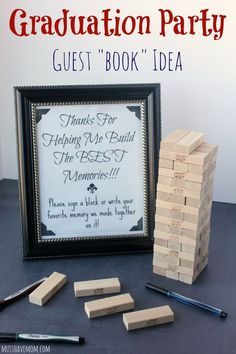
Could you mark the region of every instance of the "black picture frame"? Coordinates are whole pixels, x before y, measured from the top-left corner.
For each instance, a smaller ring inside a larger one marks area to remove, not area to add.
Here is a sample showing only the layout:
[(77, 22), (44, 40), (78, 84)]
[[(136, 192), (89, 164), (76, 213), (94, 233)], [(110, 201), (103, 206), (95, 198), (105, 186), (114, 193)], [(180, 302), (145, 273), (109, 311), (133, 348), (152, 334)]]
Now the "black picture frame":
[[(154, 229), (156, 185), (158, 176), (158, 162), (161, 133), (160, 88), (160, 84), (142, 84), (101, 85), (63, 86), (25, 87), (15, 87), (16, 120), (19, 178), (19, 187), (21, 222), (22, 246), (24, 259), (56, 257), (97, 255), (147, 252), (152, 250)], [(145, 214), (145, 221), (144, 232), (140, 234), (109, 235), (102, 235), (94, 237), (55, 238), (43, 239), (42, 226), (40, 215), (40, 196), (39, 189), (43, 190), (43, 183), (40, 184), (39, 175), (40, 169), (38, 159), (37, 124), (39, 117), (39, 107), (59, 105), (63, 106), (84, 104), (88, 106), (95, 103), (100, 104), (112, 104), (117, 102), (123, 104), (136, 102), (141, 104), (143, 109), (142, 126), (143, 163), (145, 167), (143, 178), (145, 186), (144, 206)]]

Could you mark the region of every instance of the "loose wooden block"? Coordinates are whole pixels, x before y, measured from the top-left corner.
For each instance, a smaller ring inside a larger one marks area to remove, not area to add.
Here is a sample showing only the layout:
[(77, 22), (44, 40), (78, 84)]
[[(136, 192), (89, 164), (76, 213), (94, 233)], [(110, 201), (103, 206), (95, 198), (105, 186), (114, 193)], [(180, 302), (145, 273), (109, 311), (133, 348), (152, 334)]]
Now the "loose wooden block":
[(86, 281), (74, 282), (74, 286), (75, 296), (78, 297), (107, 294), (112, 293), (117, 293), (121, 291), (121, 286), (118, 278), (110, 278), (106, 279), (102, 279), (92, 280)]
[(123, 321), (127, 330), (134, 330), (136, 329), (148, 327), (161, 324), (172, 322), (174, 321), (174, 314), (170, 307), (167, 304), (166, 306), (162, 306), (143, 310), (131, 312), (129, 313), (123, 314)]
[(166, 276), (166, 269), (163, 268), (159, 266), (155, 265), (153, 265), (153, 273), (163, 276)]
[(161, 141), (161, 149), (165, 150), (174, 151), (175, 151), (175, 144), (180, 140), (186, 136), (189, 132), (188, 130), (177, 130), (175, 131), (166, 137)]
[(174, 161), (165, 159), (159, 159), (159, 166), (163, 168), (169, 169), (173, 169), (174, 163)]
[(67, 279), (66, 275), (61, 274), (56, 272), (54, 272), (38, 287), (29, 295), (29, 299), (30, 303), (36, 304), (41, 306), (45, 304), (53, 295), (55, 295), (58, 290), (66, 283)]
[(119, 295), (101, 299), (88, 302), (85, 302), (85, 311), (88, 317), (90, 318), (94, 318), (107, 315), (113, 314), (124, 311), (129, 310), (134, 308), (134, 301), (130, 294), (126, 292), (126, 294)]
[(181, 153), (185, 154), (189, 154), (194, 150), (203, 142), (204, 134), (205, 133), (198, 132), (194, 132), (192, 131), (188, 133), (190, 134), (186, 134), (183, 138), (176, 142), (175, 149), (175, 151)]
[(188, 164), (176, 161), (174, 161), (174, 169), (175, 171), (179, 171), (187, 173), (188, 171)]

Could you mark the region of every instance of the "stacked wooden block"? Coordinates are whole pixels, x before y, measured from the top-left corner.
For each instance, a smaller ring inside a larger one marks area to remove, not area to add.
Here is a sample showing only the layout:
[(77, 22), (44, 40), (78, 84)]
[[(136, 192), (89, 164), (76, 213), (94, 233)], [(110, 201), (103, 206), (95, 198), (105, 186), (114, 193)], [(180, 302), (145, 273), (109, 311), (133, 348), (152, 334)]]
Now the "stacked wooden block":
[(161, 144), (159, 164), (159, 175), (158, 179), (155, 224), (155, 230), (154, 234), (155, 240), (154, 246), (153, 269), (154, 273), (191, 284), (197, 277), (207, 264), (208, 260), (208, 251), (210, 232), (210, 222), (213, 187), (213, 178), (216, 162), (217, 146), (203, 142), (204, 134), (192, 131), (178, 130), (162, 140)]

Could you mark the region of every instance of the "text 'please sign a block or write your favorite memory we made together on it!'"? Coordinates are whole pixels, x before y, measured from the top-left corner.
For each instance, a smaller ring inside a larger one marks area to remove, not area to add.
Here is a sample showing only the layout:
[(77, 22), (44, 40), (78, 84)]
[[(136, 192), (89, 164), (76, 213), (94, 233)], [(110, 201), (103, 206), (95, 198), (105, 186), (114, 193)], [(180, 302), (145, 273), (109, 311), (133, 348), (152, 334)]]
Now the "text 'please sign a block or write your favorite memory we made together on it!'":
[(210, 222), (213, 188), (213, 179), (216, 162), (217, 146), (203, 142), (204, 137), (203, 133), (184, 130), (177, 130), (162, 140), (160, 152), (155, 221), (153, 269), (154, 273), (190, 284), (194, 281), (207, 264), (210, 233)]

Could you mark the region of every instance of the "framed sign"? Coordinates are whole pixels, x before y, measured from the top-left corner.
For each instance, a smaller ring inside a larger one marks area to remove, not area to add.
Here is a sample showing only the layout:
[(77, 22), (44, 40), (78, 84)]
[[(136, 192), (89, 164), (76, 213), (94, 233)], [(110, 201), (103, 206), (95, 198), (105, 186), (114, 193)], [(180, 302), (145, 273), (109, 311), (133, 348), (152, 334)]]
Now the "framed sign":
[(160, 139), (160, 88), (158, 84), (146, 84), (134, 85), (123, 85), (35, 87), (15, 87), (17, 127), (20, 201), (24, 258), (121, 253), (148, 251), (152, 249), (154, 224), (155, 200), (155, 189), (157, 178), (158, 155)]

